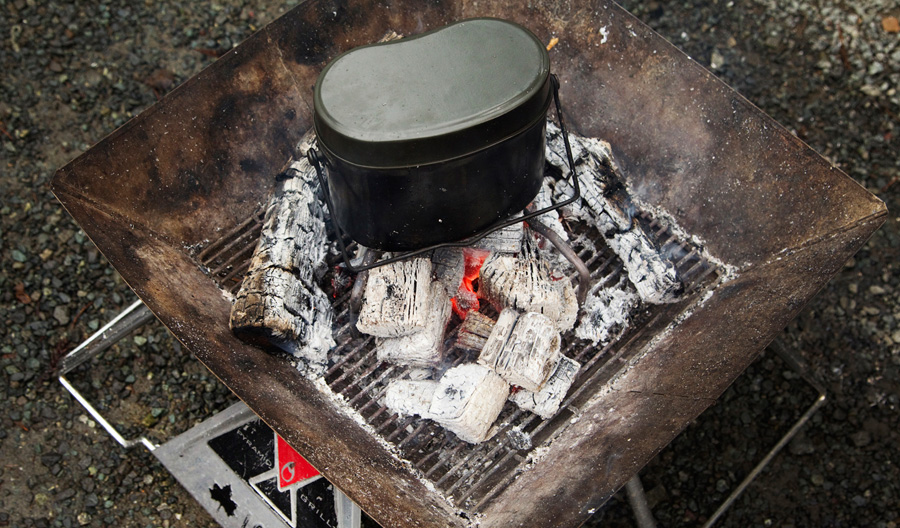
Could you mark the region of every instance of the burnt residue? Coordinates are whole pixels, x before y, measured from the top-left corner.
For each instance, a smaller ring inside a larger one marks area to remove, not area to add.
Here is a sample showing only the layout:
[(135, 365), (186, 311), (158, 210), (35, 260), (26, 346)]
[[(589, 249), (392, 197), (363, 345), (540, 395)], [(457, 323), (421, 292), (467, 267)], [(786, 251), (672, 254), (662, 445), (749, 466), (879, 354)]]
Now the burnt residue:
[(292, 19), (290, 23), (290, 30), (283, 32), (277, 45), (282, 49), (291, 51), (287, 58), (300, 65), (315, 65), (323, 63), (335, 55), (335, 48), (336, 42), (329, 26), (347, 24), (349, 8), (345, 2), (338, 2), (334, 0), (309, 1), (309, 7), (302, 15)]
[(240, 169), (246, 172), (261, 173), (264, 167), (257, 161), (251, 158), (245, 158), (239, 161)]

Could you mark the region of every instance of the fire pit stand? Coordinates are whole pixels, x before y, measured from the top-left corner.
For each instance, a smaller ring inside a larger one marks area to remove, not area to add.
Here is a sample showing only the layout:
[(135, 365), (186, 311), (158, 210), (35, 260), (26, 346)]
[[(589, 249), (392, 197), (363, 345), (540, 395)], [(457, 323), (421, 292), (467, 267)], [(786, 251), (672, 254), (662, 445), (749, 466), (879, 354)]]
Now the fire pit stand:
[(130, 439), (124, 437), (108, 419), (68, 379), (77, 367), (89, 361), (155, 318), (152, 312), (138, 299), (64, 357), (61, 361), (58, 380), (104, 430), (125, 449), (142, 446), (154, 455), (165, 467), (223, 528), (254, 526), (294, 528), (360, 528), (362, 512), (349, 498), (317, 475), (281, 486), (276, 484), (275, 469), (280, 467), (284, 475), (289, 477), (297, 471), (297, 465), (305, 463), (292, 451), (280, 457), (274, 445), (280, 441), (245, 404), (239, 402), (195, 425), (183, 433), (159, 445), (146, 436)]
[[(778, 124), (615, 4), (605, 1), (544, 2), (352, 1), (309, 0), (275, 21), (57, 173), (53, 192), (143, 301), (186, 347), (267, 423), (376, 520), (387, 526), (572, 526), (583, 521), (693, 419), (711, 404), (886, 218), (883, 204)], [(338, 368), (357, 369), (359, 377), (316, 381), (303, 377), (287, 358), (238, 341), (228, 327), (231, 287), (238, 283), (254, 237), (250, 232), (278, 174), (311, 124), (312, 85), (325, 63), (342, 51), (376, 41), (390, 30), (409, 36), (476, 15), (506, 18), (525, 26), (543, 41), (560, 38), (551, 54), (571, 132), (609, 142), (634, 200), (655, 219), (671, 218), (694, 245), (723, 265), (695, 268), (712, 271), (683, 301), (659, 307), (605, 352), (571, 341), (569, 354), (597, 357), (567, 407), (531, 438), (531, 445), (505, 442), (506, 434), (476, 448), (414, 433), (420, 425), (378, 416), (388, 423), (380, 432), (369, 414), (359, 412), (339, 390), (365, 390), (383, 372), (366, 359), (370, 345), (353, 345), (341, 352), (348, 359)], [(406, 456), (410, 449), (421, 453), (414, 463)], [(223, 236), (231, 241), (210, 250)]]

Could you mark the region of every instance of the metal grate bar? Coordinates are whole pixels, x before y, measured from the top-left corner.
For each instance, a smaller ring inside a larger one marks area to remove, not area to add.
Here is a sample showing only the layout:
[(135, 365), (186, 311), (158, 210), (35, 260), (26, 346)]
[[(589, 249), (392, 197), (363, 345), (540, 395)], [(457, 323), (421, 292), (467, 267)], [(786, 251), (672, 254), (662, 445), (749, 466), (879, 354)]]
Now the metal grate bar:
[(219, 248), (224, 245), (228, 246), (230, 240), (252, 225), (257, 224), (261, 225), (265, 208), (261, 208), (235, 227), (223, 234), (200, 252), (196, 258), (202, 262), (213, 262), (221, 252)]
[[(469, 487), (468, 491), (457, 499), (458, 503), (462, 504), (466, 501), (499, 470), (505, 467), (508, 462), (513, 458), (517, 458), (520, 463), (526, 459), (518, 454), (516, 450), (509, 449), (503, 458), (501, 459), (483, 474), (478, 480)], [(491, 490), (484, 494), (486, 496), (491, 495), (493, 490), (502, 489), (495, 485)], [(516, 473), (512, 473), (509, 477), (514, 477)]]
[[(368, 335), (362, 342), (357, 344), (353, 349), (344, 356), (324, 374), (326, 378), (336, 372), (348, 362), (353, 357), (374, 341), (374, 337)], [(344, 346), (351, 344), (354, 340), (348, 340)], [(337, 380), (331, 383), (336, 383)]]
[(394, 372), (397, 368), (393, 366), (388, 366), (381, 374), (369, 383), (366, 387), (362, 388), (360, 392), (348, 402), (352, 406), (362, 398), (362, 397), (369, 396), (368, 391)]

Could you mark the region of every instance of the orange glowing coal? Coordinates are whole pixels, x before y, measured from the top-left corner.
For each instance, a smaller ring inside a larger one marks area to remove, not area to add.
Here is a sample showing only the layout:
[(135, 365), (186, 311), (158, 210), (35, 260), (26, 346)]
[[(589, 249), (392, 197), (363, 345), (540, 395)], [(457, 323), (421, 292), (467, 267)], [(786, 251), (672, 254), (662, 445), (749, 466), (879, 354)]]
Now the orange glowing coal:
[(474, 282), (478, 277), (482, 266), (490, 251), (470, 248), (464, 248), (463, 253), (465, 261), (465, 266), (463, 279), (456, 296), (451, 299), (452, 306), (454, 311), (463, 321), (470, 310), (477, 310), (481, 307), (474, 286)]

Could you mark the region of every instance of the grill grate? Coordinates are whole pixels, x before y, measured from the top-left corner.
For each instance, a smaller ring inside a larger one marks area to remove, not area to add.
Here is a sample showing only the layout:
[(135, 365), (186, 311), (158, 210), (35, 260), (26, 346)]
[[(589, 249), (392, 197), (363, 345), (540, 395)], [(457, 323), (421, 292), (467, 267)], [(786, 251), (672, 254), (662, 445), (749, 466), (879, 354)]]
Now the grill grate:
[[(552, 440), (579, 411), (574, 403), (598, 391), (608, 370), (604, 368), (630, 340), (635, 339), (660, 310), (650, 305), (642, 306), (637, 317), (627, 330), (602, 348), (576, 338), (571, 331), (563, 336), (562, 350), (565, 355), (578, 361), (582, 366), (566, 398), (555, 416), (545, 420), (508, 402), (497, 421), (497, 431), (491, 439), (478, 445), (467, 444), (432, 421), (409, 417), (401, 418), (383, 404), (389, 380), (408, 375), (409, 369), (376, 360), (375, 338), (358, 333), (349, 305), (349, 290), (334, 297), (334, 337), (337, 345), (330, 353), (333, 363), (323, 376), (334, 393), (341, 395), (383, 439), (395, 446), (399, 453), (454, 504), (477, 511), (493, 496), (508, 485), (527, 462), (532, 449)], [(259, 211), (201, 251), (196, 258), (206, 263), (206, 271), (221, 287), (235, 293), (239, 287), (261, 230), (265, 210)], [(641, 212), (635, 219), (654, 232), (664, 254), (671, 256), (688, 294), (695, 293), (715, 277), (716, 267), (703, 258), (700, 249), (680, 239), (659, 221)], [(611, 285), (627, 280), (622, 261), (606, 247), (600, 234), (594, 227), (578, 222), (569, 222), (569, 242), (591, 271), (592, 286), (601, 283)], [(472, 353), (452, 346), (442, 367), (446, 369), (472, 359)], [(510, 432), (520, 432), (530, 437), (532, 448), (513, 441)], [(448, 331), (446, 343), (454, 344), (458, 327)]]

